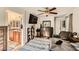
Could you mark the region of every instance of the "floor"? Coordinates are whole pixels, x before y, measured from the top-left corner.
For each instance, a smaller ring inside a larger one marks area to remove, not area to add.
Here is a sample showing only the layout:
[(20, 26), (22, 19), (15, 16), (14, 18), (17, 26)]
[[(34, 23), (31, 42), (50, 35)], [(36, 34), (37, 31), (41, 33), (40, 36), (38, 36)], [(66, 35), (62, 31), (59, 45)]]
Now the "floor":
[[(61, 40), (60, 38), (50, 38), (50, 39), (48, 39), (50, 41), (50, 46), (52, 46), (52, 49), (51, 49), (52, 51), (75, 51), (75, 49), (72, 47), (69, 41), (62, 40), (63, 41), (62, 45), (57, 45), (55, 44), (56, 43), (56, 41)], [(31, 48), (27, 47), (29, 43), (30, 44), (30, 42), (24, 46), (24, 47), (20, 48), (20, 51), (28, 51), (29, 49), (30, 51), (36, 51), (36, 50), (39, 51), (39, 49), (36, 48), (33, 48), (33, 50), (30, 50), (30, 49), (32, 49), (33, 46), (32, 45), (34, 44), (31, 45), (32, 47), (30, 47)], [(39, 39), (39, 40), (43, 40), (43, 41), (45, 40), (46, 41), (47, 39), (46, 38), (35, 38), (35, 39), (33, 39), (33, 41), (36, 41), (36, 39), (38, 40)], [(36, 47), (36, 45), (34, 45), (34, 47)], [(39, 47), (42, 48), (43, 46)], [(29, 48), (28, 50), (25, 49)], [(43, 44), (43, 43), (40, 43), (40, 44)], [(42, 42), (42, 41), (41, 41)], [(44, 50), (43, 51), (44, 51)]]
[(12, 41), (9, 41), (8, 44), (7, 50), (10, 51), (14, 51), (21, 46), (19, 45), (21, 44), (18, 44)]

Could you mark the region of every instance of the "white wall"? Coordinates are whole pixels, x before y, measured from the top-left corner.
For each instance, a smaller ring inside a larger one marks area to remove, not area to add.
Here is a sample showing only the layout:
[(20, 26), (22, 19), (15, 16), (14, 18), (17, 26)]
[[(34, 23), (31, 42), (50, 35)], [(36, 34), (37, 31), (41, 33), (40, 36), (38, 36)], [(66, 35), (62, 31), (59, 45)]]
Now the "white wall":
[(73, 32), (75, 32), (79, 33), (79, 8), (75, 8), (73, 12)]
[(5, 8), (1, 7), (0, 10), (0, 26), (5, 26)]
[(26, 38), (25, 42), (27, 42), (27, 28), (31, 26), (28, 24), (29, 18), (29, 14), (26, 10), (25, 12), (25, 21), (26, 19), (25, 23), (26, 25), (25, 26), (26, 30), (25, 34)]

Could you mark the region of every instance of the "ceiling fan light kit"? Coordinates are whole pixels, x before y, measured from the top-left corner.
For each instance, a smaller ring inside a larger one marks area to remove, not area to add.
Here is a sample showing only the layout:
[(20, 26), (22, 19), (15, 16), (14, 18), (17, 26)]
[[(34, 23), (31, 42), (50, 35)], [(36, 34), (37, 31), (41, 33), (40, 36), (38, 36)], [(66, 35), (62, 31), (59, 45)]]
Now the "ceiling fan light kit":
[(46, 6), (45, 10), (38, 10), (39, 12), (43, 12), (37, 15), (40, 15), (45, 14), (47, 18), (48, 14), (59, 14), (57, 12), (53, 12), (51, 11), (56, 10), (56, 7), (51, 8), (51, 9), (47, 7)]

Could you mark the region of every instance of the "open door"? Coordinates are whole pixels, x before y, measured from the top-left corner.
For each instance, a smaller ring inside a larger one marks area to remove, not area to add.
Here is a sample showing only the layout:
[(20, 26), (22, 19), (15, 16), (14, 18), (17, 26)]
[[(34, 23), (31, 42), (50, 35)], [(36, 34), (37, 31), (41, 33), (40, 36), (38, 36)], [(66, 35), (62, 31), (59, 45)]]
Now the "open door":
[[(18, 13), (11, 10), (7, 10), (7, 14), (8, 18), (7, 17), (8, 21), (8, 26), (9, 24), (8, 29), (8, 36), (9, 34), (8, 39), (8, 46), (9, 46), (13, 48), (17, 46), (15, 45), (21, 45), (22, 35), (22, 28), (21, 30), (22, 22), (22, 15)], [(12, 47), (12, 46), (13, 46), (14, 47)], [(9, 49), (10, 49), (10, 48), (9, 47)]]

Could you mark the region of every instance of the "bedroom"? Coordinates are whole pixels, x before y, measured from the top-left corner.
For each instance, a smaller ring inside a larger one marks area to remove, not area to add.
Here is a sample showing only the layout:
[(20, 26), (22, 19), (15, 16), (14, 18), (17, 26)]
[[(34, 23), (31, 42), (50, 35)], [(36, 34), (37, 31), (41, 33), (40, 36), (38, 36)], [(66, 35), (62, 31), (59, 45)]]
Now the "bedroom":
[[(60, 45), (49, 44), (49, 43), (53, 41), (55, 44), (57, 42), (54, 42), (53, 39), (57, 41), (60, 40), (66, 42), (68, 43), (66, 44), (69, 44), (71, 43), (73, 46), (76, 44), (77, 45), (79, 44), (77, 43), (73, 44), (75, 43), (71, 42), (69, 41), (71, 40), (62, 40), (64, 36), (64, 38), (66, 38), (65, 35), (68, 36), (66, 35), (72, 33), (76, 32), (77, 34), (77, 36), (79, 36), (79, 32), (78, 29), (79, 31), (78, 23), (79, 25), (79, 21), (78, 18), (79, 20), (78, 14), (79, 16), (79, 8), (75, 7), (56, 7), (55, 11), (54, 9), (53, 12), (57, 12), (57, 14), (50, 14), (50, 13), (46, 11), (46, 12), (45, 14), (41, 14), (43, 12), (37, 11), (40, 10), (45, 10), (46, 7), (5, 7), (7, 8), (3, 7), (2, 7), (0, 11), (0, 15), (1, 19), (0, 22), (0, 26), (5, 26), (9, 27), (9, 24), (7, 18), (8, 17), (6, 11), (6, 10), (10, 10), (10, 11), (14, 12), (14, 15), (10, 14), (13, 16), (16, 14), (21, 15), (20, 17), (21, 21), (21, 23), (19, 27), (21, 31), (21, 35), (19, 34), (16, 35), (20, 35), (21, 37), (20, 44), (20, 46), (19, 47), (15, 47), (15, 45), (13, 50), (20, 50), (26, 51), (32, 49), (32, 48), (27, 46), (29, 43), (30, 42), (36, 42), (36, 45), (38, 41), (39, 43), (41, 38), (42, 39), (41, 45), (44, 46), (42, 49), (46, 48), (46, 50), (53, 50), (55, 49), (49, 49), (50, 47), (54, 45), (55, 46), (53, 47), (58, 46), (55, 50), (58, 51), (62, 50), (63, 52), (64, 48), (67, 52), (68, 50), (71, 51), (74, 50), (75, 52), (75, 49), (77, 50), (77, 48), (74, 49), (73, 50), (71, 46), (71, 49), (69, 46), (67, 47), (65, 45), (64, 47), (65, 43), (63, 44), (62, 43), (63, 47), (62, 49), (58, 48), (60, 49), (57, 48), (60, 46), (62, 45)], [(37, 22), (29, 24), (29, 19), (31, 13), (35, 19), (35, 17), (38, 19)], [(62, 39), (58, 38), (60, 37), (59, 34), (61, 32), (64, 31), (66, 31), (60, 34)], [(31, 39), (27, 39), (29, 38), (31, 38), (27, 36), (31, 35), (32, 36)], [(42, 42), (49, 42), (45, 44), (47, 45), (44, 45)], [(40, 27), (42, 31), (41, 30), (42, 35), (40, 35)], [(36, 51), (40, 51), (40, 49), (35, 49), (37, 50), (33, 50), (35, 51), (38, 50)], [(15, 17), (11, 19), (15, 19), (16, 21), (17, 17)], [(39, 44), (35, 47), (39, 48), (38, 45), (41, 47)], [(54, 7), (52, 7), (47, 8), (50, 9)], [(33, 32), (29, 34), (28, 31), (31, 32)], [(30, 48), (30, 49), (28, 49), (27, 50), (26, 45), (28, 48)], [(7, 32), (7, 37), (9, 36)], [(16, 33), (15, 31), (14, 34), (17, 34)], [(38, 39), (37, 41), (34, 39)], [(10, 38), (5, 39), (7, 40)], [(6, 31), (9, 32), (9, 31), (10, 30)], [(76, 38), (75, 41), (77, 40), (78, 41)], [(69, 32), (71, 33), (66, 33)], [(41, 15), (39, 15), (40, 13)], [(73, 38), (72, 36), (71, 38)], [(52, 41), (51, 39), (52, 37)], [(67, 48), (69, 47), (69, 48), (69, 49)], [(22, 50), (20, 49), (22, 48)], [(74, 39), (73, 40), (74, 42)], [(8, 42), (7, 43), (8, 45)], [(14, 46), (14, 43), (13, 44)], [(8, 50), (8, 47), (7, 48)]]

